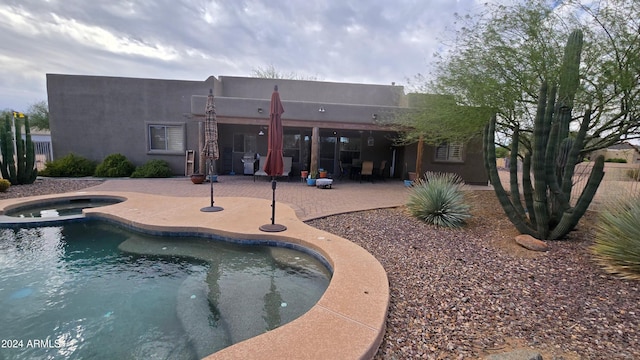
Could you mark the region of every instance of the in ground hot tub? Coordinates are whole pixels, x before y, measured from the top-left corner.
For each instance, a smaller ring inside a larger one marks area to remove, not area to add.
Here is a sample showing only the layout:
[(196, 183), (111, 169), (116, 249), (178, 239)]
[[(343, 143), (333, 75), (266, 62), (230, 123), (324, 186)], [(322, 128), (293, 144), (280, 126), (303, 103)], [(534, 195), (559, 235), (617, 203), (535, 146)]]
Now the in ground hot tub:
[(18, 224), (22, 223), (45, 222), (71, 219), (84, 217), (83, 213), (83, 209), (92, 208), (116, 204), (125, 200), (119, 197), (73, 196), (75, 197), (66, 197), (52, 199), (34, 200), (21, 203), (12, 206), (8, 206), (0, 217), (0, 223), (10, 224), (14, 223)]

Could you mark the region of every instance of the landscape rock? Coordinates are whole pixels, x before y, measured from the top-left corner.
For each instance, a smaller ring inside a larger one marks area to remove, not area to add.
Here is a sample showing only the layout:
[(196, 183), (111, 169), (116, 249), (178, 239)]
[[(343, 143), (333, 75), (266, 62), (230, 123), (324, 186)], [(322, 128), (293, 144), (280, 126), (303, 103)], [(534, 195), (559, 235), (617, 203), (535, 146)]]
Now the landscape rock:
[(487, 357), (486, 356), (486, 360), (544, 360), (540, 353), (532, 350), (522, 349), (512, 351), (508, 352), (499, 354), (494, 354)]
[(524, 235), (519, 235), (515, 237), (515, 242), (527, 249), (534, 251), (548, 251), (549, 249), (548, 245), (546, 242), (536, 239), (532, 236), (522, 234)]

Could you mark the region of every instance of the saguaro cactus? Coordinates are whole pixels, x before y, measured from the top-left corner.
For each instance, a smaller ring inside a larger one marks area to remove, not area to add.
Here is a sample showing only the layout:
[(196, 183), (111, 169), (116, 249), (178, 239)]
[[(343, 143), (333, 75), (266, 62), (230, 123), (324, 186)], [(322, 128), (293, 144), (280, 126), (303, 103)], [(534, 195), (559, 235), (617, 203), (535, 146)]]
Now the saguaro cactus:
[(512, 139), (510, 174), (510, 194), (502, 187), (497, 171), (495, 151), (495, 131), (496, 119), (495, 115), (485, 129), (484, 142), (485, 166), (502, 207), (510, 220), (521, 233), (528, 234), (540, 239), (561, 239), (576, 226), (579, 220), (585, 213), (604, 175), (604, 158), (601, 156), (596, 159), (589, 178), (575, 206), (571, 206), (570, 201), (573, 184), (572, 180), (579, 155), (584, 146), (584, 141), (591, 117), (591, 111), (587, 109), (582, 118), (579, 130), (574, 138), (570, 137), (569, 124), (572, 117), (573, 104), (579, 83), (579, 68), (582, 45), (582, 31), (576, 30), (570, 36), (566, 44), (563, 62), (558, 83), (553, 85), (550, 90), (546, 81), (541, 84), (533, 133), (533, 144), (531, 152), (523, 154), (523, 169), (522, 186), (525, 207), (522, 205), (517, 174), (517, 157), (519, 153), (519, 129), (514, 129)]
[(9, 115), (5, 116), (4, 126), (0, 128), (0, 149), (2, 156), (0, 163), (0, 170), (3, 178), (9, 180), (12, 185), (26, 184), (30, 184), (34, 182), (37, 176), (37, 170), (35, 166), (35, 147), (32, 141), (29, 126), (28, 117), (24, 116), (25, 136), (25, 140), (22, 140), (21, 127), (18, 123), (14, 125), (15, 137), (15, 159), (14, 156), (14, 142), (11, 131), (11, 123)]

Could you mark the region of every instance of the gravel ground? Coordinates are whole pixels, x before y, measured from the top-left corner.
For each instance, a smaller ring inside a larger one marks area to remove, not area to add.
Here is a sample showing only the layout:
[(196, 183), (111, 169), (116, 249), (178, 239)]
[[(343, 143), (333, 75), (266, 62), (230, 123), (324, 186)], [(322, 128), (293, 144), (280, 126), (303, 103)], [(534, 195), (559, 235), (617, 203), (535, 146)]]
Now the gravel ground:
[(617, 279), (601, 270), (591, 259), (588, 249), (593, 240), (593, 223), (597, 216), (590, 212), (567, 240), (550, 242), (550, 251), (542, 253), (528, 251), (515, 244), (513, 237), (518, 234), (503, 213), (492, 191), (477, 191), (468, 193), (474, 216), (465, 228), (460, 230), (438, 229), (415, 220), (400, 209), (386, 209), (346, 214), (310, 221), (310, 225), (349, 239), (373, 254), (385, 268), (389, 278), (391, 293), (386, 334), (375, 359), (474, 359), (519, 348), (534, 348), (547, 359), (640, 359), (640, 282)]
[(34, 184), (10, 186), (6, 192), (0, 192), (0, 200), (4, 199), (51, 194), (75, 191), (89, 187), (98, 185), (102, 183), (102, 180), (88, 179), (75, 179), (43, 178), (37, 178)]
[[(375, 359), (475, 359), (521, 347), (533, 347), (546, 359), (640, 359), (640, 282), (618, 279), (602, 271), (591, 259), (588, 249), (593, 240), (592, 225), (597, 216), (589, 212), (567, 241), (550, 242), (550, 251), (543, 253), (531, 252), (516, 245), (512, 239), (517, 233), (504, 215), (492, 191), (468, 192), (474, 216), (465, 228), (458, 230), (441, 229), (421, 223), (407, 215), (403, 209), (385, 209), (338, 215), (307, 222), (312, 226), (331, 232), (357, 243), (375, 256), (386, 269), (390, 283), (391, 295), (386, 334)], [(13, 186), (5, 193), (0, 193), (0, 199), (74, 191), (100, 184), (101, 180), (38, 179), (34, 184)]]

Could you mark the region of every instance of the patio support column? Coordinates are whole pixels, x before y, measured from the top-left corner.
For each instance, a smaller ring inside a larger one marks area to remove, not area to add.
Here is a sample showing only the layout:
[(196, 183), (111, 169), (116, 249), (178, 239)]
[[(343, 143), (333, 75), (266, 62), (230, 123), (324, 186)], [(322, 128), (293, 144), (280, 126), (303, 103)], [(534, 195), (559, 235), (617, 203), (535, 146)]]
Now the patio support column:
[(310, 172), (312, 174), (317, 174), (318, 168), (318, 161), (319, 161), (318, 157), (320, 140), (319, 127), (312, 127), (311, 149)]
[(424, 139), (423, 135), (420, 135), (417, 146), (416, 169), (416, 178), (419, 179), (422, 177), (422, 160), (424, 149)]

